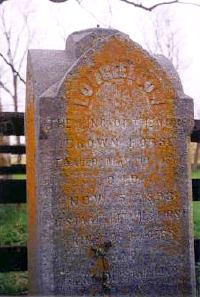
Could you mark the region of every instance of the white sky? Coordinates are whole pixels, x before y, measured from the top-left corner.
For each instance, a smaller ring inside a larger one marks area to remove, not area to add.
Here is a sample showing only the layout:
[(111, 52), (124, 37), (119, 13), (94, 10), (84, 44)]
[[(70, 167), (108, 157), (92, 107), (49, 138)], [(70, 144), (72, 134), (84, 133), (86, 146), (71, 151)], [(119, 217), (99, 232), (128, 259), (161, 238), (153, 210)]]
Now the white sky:
[[(200, 117), (200, 18), (200, 7), (185, 5), (174, 5), (168, 6), (168, 10), (160, 8), (153, 13), (146, 12), (117, 0), (84, 0), (81, 7), (75, 0), (69, 0), (66, 2), (58, 4), (45, 0), (9, 0), (0, 6), (0, 10), (4, 6), (15, 30), (19, 29), (20, 19), (17, 15), (18, 7), (22, 11), (31, 10), (29, 17), (29, 22), (31, 29), (35, 33), (31, 48), (56, 49), (64, 49), (64, 40), (72, 32), (99, 25), (105, 28), (111, 27), (119, 30), (129, 35), (132, 39), (145, 47), (145, 40), (153, 38), (152, 31), (152, 24), (151, 19), (155, 17), (156, 11), (164, 15), (169, 14), (175, 32), (178, 32), (177, 36), (180, 49), (181, 60), (183, 64), (180, 74), (185, 92), (194, 99), (195, 107), (195, 118)], [(10, 109), (11, 101), (7, 100), (5, 109)], [(146, 0), (142, 1), (148, 5), (157, 1)], [(199, 0), (187, 1), (188, 2), (199, 3)], [(5, 45), (0, 41), (0, 49)], [(24, 106), (24, 102), (21, 102), (21, 110)]]

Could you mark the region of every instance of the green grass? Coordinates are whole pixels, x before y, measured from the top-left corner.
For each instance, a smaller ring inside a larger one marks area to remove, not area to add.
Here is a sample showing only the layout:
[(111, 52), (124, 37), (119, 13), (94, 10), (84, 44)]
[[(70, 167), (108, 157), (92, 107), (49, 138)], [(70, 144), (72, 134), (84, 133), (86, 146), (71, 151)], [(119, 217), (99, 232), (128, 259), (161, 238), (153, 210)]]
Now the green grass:
[(13, 176), (12, 174), (12, 179), (19, 180), (26, 179), (26, 175), (24, 174), (14, 174)]
[(26, 272), (11, 272), (7, 273), (0, 273), (0, 295), (22, 295), (27, 294), (28, 289), (28, 273)]
[(200, 168), (197, 169), (192, 172), (192, 178), (196, 179), (200, 179)]
[(9, 204), (11, 205), (5, 205), (0, 207), (0, 246), (9, 245), (26, 245), (27, 243), (27, 222), (26, 205), (20, 204), (22, 205), (15, 205)]
[(197, 201), (193, 202), (193, 208), (194, 224), (194, 236), (196, 239), (200, 239), (200, 201)]
[[(0, 207), (0, 246), (12, 246), (16, 245), (23, 246), (27, 244), (27, 221), (26, 204), (7, 204), (9, 205), (4, 205)], [(0, 295), (4, 294), (17, 295), (26, 294), (28, 289), (28, 272), (10, 272), (8, 273), (0, 273)]]

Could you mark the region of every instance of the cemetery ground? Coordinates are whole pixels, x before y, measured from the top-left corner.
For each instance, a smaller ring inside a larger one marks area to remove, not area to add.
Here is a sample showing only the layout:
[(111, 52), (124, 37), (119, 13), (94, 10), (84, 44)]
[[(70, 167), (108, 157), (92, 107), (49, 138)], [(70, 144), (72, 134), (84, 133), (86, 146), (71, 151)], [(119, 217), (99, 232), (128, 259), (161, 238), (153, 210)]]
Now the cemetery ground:
[[(16, 205), (11, 205), (2, 206), (0, 210), (0, 245), (5, 246), (10, 246), (14, 245), (21, 246), (26, 245), (27, 241), (27, 220), (26, 205)], [(10, 272), (8, 273), (0, 273), (0, 294), (13, 295), (22, 295), (27, 294), (28, 288), (28, 272)], [(193, 202), (194, 220), (194, 234), (195, 238), (200, 239), (200, 201)], [(192, 178), (200, 178), (200, 167), (198, 169), (192, 172)], [(19, 175), (14, 178), (24, 179), (24, 175)], [(200, 266), (197, 267), (197, 274), (200, 275)]]
[[(1, 206), (0, 211), (0, 246), (25, 246), (27, 243), (27, 217), (26, 204), (19, 204), (21, 205), (13, 204), (9, 204), (7, 205)], [(28, 272), (10, 272), (8, 273), (0, 273), (0, 294), (13, 295), (18, 295), (18, 294), (22, 295), (27, 294), (28, 286)], [(18, 175), (13, 178), (18, 179), (23, 179), (26, 177), (23, 175)]]
[[(7, 205), (1, 207), (0, 212), (0, 242), (2, 246), (25, 246), (27, 242), (27, 224), (26, 205)], [(28, 279), (27, 272), (10, 272), (8, 273), (0, 273), (0, 294), (25, 294), (27, 291)]]
[[(200, 201), (194, 201), (193, 204), (193, 210), (194, 226), (194, 236), (197, 240), (198, 239), (200, 238)], [(192, 178), (196, 179), (200, 179), (200, 168), (198, 168), (198, 169), (192, 172)]]

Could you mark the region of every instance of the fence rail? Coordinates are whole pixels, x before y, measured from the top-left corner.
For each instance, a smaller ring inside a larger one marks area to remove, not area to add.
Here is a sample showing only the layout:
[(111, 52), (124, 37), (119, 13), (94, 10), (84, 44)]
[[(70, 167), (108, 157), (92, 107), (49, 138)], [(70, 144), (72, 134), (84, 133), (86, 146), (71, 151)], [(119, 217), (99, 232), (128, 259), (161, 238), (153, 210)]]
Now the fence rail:
[(0, 248), (0, 264), (1, 262), (0, 268), (0, 272), (20, 271), (26, 271), (27, 269), (27, 247), (23, 246), (20, 246), (8, 247), (5, 246)]
[(0, 134), (7, 136), (12, 135), (19, 136), (23, 136), (24, 134), (24, 113), (6, 112), (0, 112)]
[(193, 201), (200, 201), (200, 179), (192, 179), (192, 189)]
[[(13, 135), (20, 136), (24, 135), (24, 113), (6, 112), (0, 112), (0, 135)], [(194, 127), (191, 136), (191, 141), (194, 142), (200, 142), (200, 120), (194, 120)]]
[(194, 126), (191, 136), (191, 142), (195, 142), (200, 143), (200, 120), (194, 120)]
[[(26, 271), (27, 269), (27, 247), (25, 246), (16, 246), (14, 247), (0, 247), (0, 261), (1, 265), (0, 268), (0, 272), (20, 271)], [(194, 242), (195, 256), (195, 263), (200, 262), (200, 239), (196, 239)]]
[[(27, 271), (27, 246), (1, 247), (0, 245), (0, 272), (19, 271)], [(26, 180), (2, 179), (0, 182), (0, 203), (26, 203)], [(24, 113), (0, 112), (0, 135), (11, 135), (20, 136), (24, 135)], [(0, 167), (0, 175), (21, 174), (26, 174), (26, 165), (14, 165), (7, 167)], [(14, 146), (2, 145), (0, 148), (0, 153), (21, 154), (25, 154), (26, 149), (24, 145)], [(196, 179), (192, 179), (193, 197), (193, 201), (200, 201), (200, 180)], [(200, 120), (195, 120), (195, 124), (191, 136), (191, 141), (194, 142), (200, 143)], [(200, 263), (200, 239), (196, 239), (194, 242), (195, 256), (195, 261)]]
[(26, 165), (21, 165), (20, 163), (20, 165), (4, 166), (0, 167), (0, 175), (5, 175), (20, 174), (25, 174), (26, 172)]
[(24, 154), (26, 153), (25, 149), (25, 145), (0, 145), (0, 153), (4, 153), (17, 154)]
[(6, 179), (4, 180), (0, 180), (0, 204), (5, 203), (3, 204), (14, 203), (26, 203), (26, 180), (18, 180)]

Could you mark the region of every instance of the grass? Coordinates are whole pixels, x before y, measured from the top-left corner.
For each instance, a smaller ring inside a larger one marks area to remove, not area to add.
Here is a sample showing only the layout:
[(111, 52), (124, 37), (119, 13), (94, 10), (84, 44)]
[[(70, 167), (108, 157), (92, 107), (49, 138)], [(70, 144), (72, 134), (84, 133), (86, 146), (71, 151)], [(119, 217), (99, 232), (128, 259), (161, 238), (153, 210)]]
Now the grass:
[[(22, 246), (27, 244), (27, 222), (26, 205), (21, 204), (21, 205), (8, 204), (0, 207), (0, 246), (12, 246), (16, 245)], [(0, 295), (6, 294), (7, 295), (19, 295), (26, 294), (28, 289), (28, 272), (10, 272), (8, 273), (0, 273)]]
[(26, 174), (15, 174), (11, 176), (13, 177), (12, 178), (16, 180), (19, 180), (26, 179)]
[(193, 209), (194, 225), (194, 236), (196, 239), (200, 239), (200, 201), (197, 201), (193, 202)]
[[(23, 246), (27, 245), (27, 217), (26, 204), (7, 204), (9, 205), (4, 205), (0, 207), (0, 246)], [(0, 295), (22, 295), (27, 294), (28, 288), (28, 272), (10, 272), (8, 273), (0, 273)], [(20, 180), (26, 178), (26, 174), (16, 174), (11, 176), (14, 179)]]
[(0, 211), (0, 246), (9, 245), (26, 245), (27, 241), (27, 222), (26, 205), (20, 204), (22, 205), (15, 205), (9, 204), (11, 205), (7, 205), (1, 206)]
[(197, 169), (192, 172), (192, 178), (196, 179), (200, 179), (200, 168)]
[(11, 272), (7, 273), (0, 273), (0, 294), (3, 295), (3, 294), (10, 295), (24, 295), (28, 293), (28, 273), (26, 272)]

